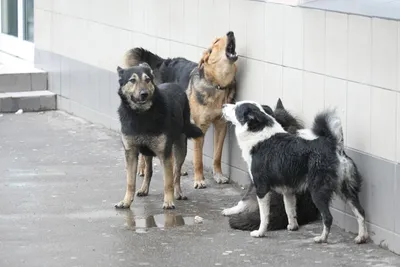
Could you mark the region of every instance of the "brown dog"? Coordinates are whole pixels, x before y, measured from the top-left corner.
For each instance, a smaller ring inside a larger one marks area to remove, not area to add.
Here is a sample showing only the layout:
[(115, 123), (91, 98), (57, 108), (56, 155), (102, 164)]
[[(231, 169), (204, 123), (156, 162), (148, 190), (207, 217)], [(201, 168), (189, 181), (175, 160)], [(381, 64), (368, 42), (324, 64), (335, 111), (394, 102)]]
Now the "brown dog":
[[(134, 66), (142, 62), (148, 63), (153, 69), (155, 76), (155, 80), (157, 84), (171, 82), (180, 84), (186, 90), (190, 105), (192, 120), (198, 126), (205, 134), (212, 123), (214, 127), (214, 150), (213, 177), (217, 183), (226, 183), (230, 180), (222, 174), (221, 161), (224, 139), (226, 135), (227, 126), (225, 121), (222, 117), (222, 105), (233, 101), (236, 89), (235, 75), (237, 71), (236, 62), (238, 58), (235, 49), (236, 48), (234, 32), (228, 32), (227, 34), (214, 40), (210, 48), (205, 51), (199, 63), (192, 62), (183, 58), (164, 59), (142, 48), (135, 48), (128, 51), (125, 60), (127, 66)], [(194, 140), (194, 187), (199, 189), (206, 187), (203, 172), (203, 151), (204, 137)], [(139, 174), (144, 174), (145, 170), (145, 162), (141, 158), (139, 166)]]

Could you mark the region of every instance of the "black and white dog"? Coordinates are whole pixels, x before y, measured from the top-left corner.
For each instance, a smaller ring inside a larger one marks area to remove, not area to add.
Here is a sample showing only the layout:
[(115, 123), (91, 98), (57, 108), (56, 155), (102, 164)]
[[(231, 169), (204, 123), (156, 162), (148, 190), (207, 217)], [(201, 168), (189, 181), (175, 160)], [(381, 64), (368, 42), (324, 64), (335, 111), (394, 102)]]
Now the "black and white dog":
[(329, 209), (330, 203), (334, 193), (336, 193), (349, 204), (358, 221), (359, 230), (355, 242), (359, 244), (367, 241), (368, 233), (366, 228), (364, 211), (359, 201), (358, 195), (360, 191), (362, 179), (352, 159), (345, 154), (344, 147), (341, 121), (335, 111), (323, 111), (315, 117), (313, 127), (297, 135), (289, 134), (272, 116), (267, 114), (259, 103), (248, 101), (242, 101), (235, 104), (226, 104), (223, 108), (223, 114), (226, 119), (235, 125), (235, 133), (242, 152), (242, 156), (247, 163), (250, 175), (255, 187), (259, 205), (261, 221), (259, 229), (251, 232), (251, 236), (256, 237), (265, 236), (268, 228), (270, 208), (270, 190), (283, 194), (289, 225), (288, 227), (297, 225), (296, 212), (296, 200), (295, 193), (309, 189), (312, 199), (321, 214), (324, 226), (322, 234), (313, 240), (318, 243), (327, 242), (328, 237), (332, 223), (332, 216)]
[[(229, 224), (231, 228), (241, 230), (250, 231), (259, 229), (260, 223), (260, 215), (256, 192), (254, 185), (251, 181), (247, 191), (240, 201), (234, 207), (223, 209), (222, 214), (229, 217)], [(266, 113), (274, 117), (276, 120), (288, 133), (300, 135), (308, 133), (300, 119), (290, 113), (284, 106), (279, 98), (273, 111), (268, 105), (261, 105)], [(286, 229), (290, 231), (298, 230), (298, 225), (288, 225), (284, 202), (282, 194), (271, 190), (270, 203), (270, 209), (268, 231)], [(297, 221), (300, 226), (317, 220), (320, 214), (313, 202), (309, 191), (305, 190), (304, 192), (296, 193), (296, 206)]]

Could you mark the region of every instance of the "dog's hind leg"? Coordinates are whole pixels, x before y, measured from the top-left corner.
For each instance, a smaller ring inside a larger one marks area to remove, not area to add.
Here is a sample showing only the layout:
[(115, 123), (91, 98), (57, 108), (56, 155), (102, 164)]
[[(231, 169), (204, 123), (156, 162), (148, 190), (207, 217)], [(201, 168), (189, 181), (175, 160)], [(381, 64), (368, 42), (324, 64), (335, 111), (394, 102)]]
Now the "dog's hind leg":
[(144, 157), (142, 154), (139, 154), (138, 165), (138, 175), (140, 176), (144, 176), (145, 174), (145, 169), (146, 165)]
[(321, 235), (314, 238), (314, 242), (317, 243), (327, 243), (328, 236), (330, 232), (330, 229), (332, 224), (333, 218), (330, 212), (329, 207), (333, 192), (327, 188), (319, 188), (318, 191), (312, 191), (311, 193), (312, 199), (317, 208), (320, 212), (322, 217), (323, 225), (323, 231)]
[[(205, 180), (203, 174), (203, 154), (204, 136), (203, 136), (193, 140), (194, 146), (194, 154), (193, 158), (194, 170), (194, 188), (197, 189), (201, 189), (206, 188), (206, 185)], [(195, 120), (196, 125), (200, 127), (200, 128), (204, 134), (206, 133), (209, 127), (209, 123), (205, 123), (203, 124), (199, 123)]]
[(286, 213), (288, 218), (288, 222), (287, 229), (290, 231), (294, 231), (299, 229), (299, 226), (297, 221), (296, 206), (296, 195), (293, 193), (285, 192), (283, 195), (284, 204)]
[(169, 156), (164, 157), (160, 157), (162, 165), (163, 165), (164, 177), (164, 199), (163, 208), (166, 209), (173, 209), (175, 208), (174, 201), (174, 182), (172, 157), (171, 152)]
[(359, 244), (364, 243), (368, 240), (369, 234), (368, 236), (368, 231), (365, 222), (365, 214), (364, 210), (361, 205), (357, 194), (356, 194), (350, 198), (347, 202), (355, 216), (356, 216), (358, 224), (358, 236), (354, 239), (355, 243)]
[(174, 144), (173, 148), (174, 168), (173, 172), (174, 178), (174, 191), (175, 199), (180, 200), (185, 200), (188, 198), (182, 193), (180, 178), (181, 180), (181, 172), (182, 166), (186, 157), (187, 151), (187, 141), (186, 136), (182, 135), (181, 135), (180, 139)]
[(146, 164), (144, 164), (145, 166), (144, 176), (141, 187), (136, 193), (137, 196), (140, 197), (147, 196), (149, 192), (149, 188), (153, 172), (152, 163), (153, 156), (143, 156), (143, 157), (142, 161)]
[(116, 208), (129, 208), (133, 200), (136, 186), (136, 177), (138, 162), (138, 152), (137, 148), (133, 146), (129, 148), (128, 149), (125, 145), (125, 156), (126, 174), (127, 184), (126, 191), (124, 199), (115, 205)]
[(218, 119), (217, 120), (213, 122), (214, 128), (214, 153), (213, 158), (214, 156), (213, 163), (213, 177), (216, 182), (220, 184), (228, 183), (229, 182), (229, 178), (223, 175), (222, 172), (221, 164), (222, 156), (224, 141), (226, 135), (227, 129), (227, 125), (224, 119)]

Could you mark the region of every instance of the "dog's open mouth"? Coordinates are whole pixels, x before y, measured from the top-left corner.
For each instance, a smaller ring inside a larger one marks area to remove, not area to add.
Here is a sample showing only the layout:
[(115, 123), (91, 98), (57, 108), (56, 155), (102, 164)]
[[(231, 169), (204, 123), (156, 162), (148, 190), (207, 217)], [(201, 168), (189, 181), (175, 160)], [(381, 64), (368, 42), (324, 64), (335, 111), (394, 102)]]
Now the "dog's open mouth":
[(226, 55), (229, 60), (233, 62), (235, 62), (238, 58), (238, 56), (235, 50), (236, 48), (235, 37), (233, 32), (231, 31), (227, 33), (227, 40), (228, 38), (226, 49)]
[(131, 101), (138, 105), (143, 105), (147, 103), (148, 101), (148, 99), (140, 100), (142, 99), (136, 98), (133, 96), (131, 96)]

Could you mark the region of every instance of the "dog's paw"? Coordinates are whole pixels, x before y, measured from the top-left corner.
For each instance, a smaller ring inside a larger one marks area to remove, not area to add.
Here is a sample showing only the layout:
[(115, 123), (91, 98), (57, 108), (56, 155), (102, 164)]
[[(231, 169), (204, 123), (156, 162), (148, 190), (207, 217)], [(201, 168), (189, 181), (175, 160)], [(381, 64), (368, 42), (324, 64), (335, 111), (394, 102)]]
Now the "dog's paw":
[(175, 193), (175, 199), (178, 200), (187, 200), (188, 199), (182, 192), (180, 193)]
[(181, 169), (181, 176), (187, 176), (188, 174), (187, 170), (186, 169), (185, 171), (183, 166)]
[(136, 192), (136, 196), (141, 197), (147, 196), (149, 191), (148, 189), (140, 189)]
[(299, 229), (299, 225), (297, 224), (288, 224), (287, 226), (287, 230), (292, 231), (297, 231)]
[(262, 233), (262, 232), (258, 230), (255, 230), (251, 232), (250, 235), (252, 237), (258, 238), (266, 236), (265, 235), (265, 233)]
[(163, 209), (175, 209), (175, 205), (174, 205), (173, 201), (164, 201), (163, 205)]
[(227, 208), (222, 210), (221, 213), (224, 216), (230, 216), (236, 214), (238, 214), (238, 211), (237, 213), (235, 207)]
[(220, 184), (224, 184), (229, 183), (229, 178), (225, 177), (223, 174), (219, 173), (214, 173), (213, 177), (216, 182), (216, 183)]
[(138, 176), (143, 177), (144, 177), (144, 170), (139, 170), (137, 173)]
[(221, 213), (223, 216), (227, 216), (231, 215), (230, 210), (232, 208), (225, 208), (227, 209), (223, 209), (221, 212)]
[(314, 237), (314, 239), (313, 239), (315, 243), (327, 243), (327, 238), (322, 236), (316, 236), (318, 237)]
[(358, 236), (354, 239), (354, 242), (357, 244), (362, 244), (367, 242), (368, 240), (368, 235), (360, 235)]
[(202, 181), (195, 181), (194, 184), (194, 188), (197, 189), (202, 189), (206, 188), (206, 184), (204, 180), (200, 180)]
[(130, 206), (132, 202), (131, 200), (129, 203), (124, 200), (121, 201), (113, 206), (115, 206), (115, 208), (120, 209), (126, 209), (130, 208)]

